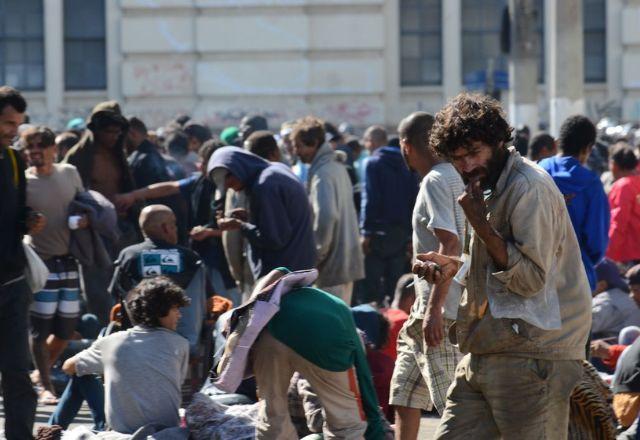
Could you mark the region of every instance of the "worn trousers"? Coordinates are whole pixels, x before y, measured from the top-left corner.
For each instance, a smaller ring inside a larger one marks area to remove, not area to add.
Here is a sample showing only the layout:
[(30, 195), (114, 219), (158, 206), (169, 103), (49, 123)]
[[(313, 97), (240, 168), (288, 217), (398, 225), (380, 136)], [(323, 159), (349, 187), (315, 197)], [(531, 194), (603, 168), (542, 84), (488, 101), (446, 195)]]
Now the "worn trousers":
[(20, 440), (31, 439), (37, 402), (37, 396), (33, 389), (29, 375), (30, 362), (29, 337), (29, 307), (32, 293), (26, 281), (22, 279), (5, 286), (0, 287), (0, 373), (2, 381), (2, 390), (5, 419), (5, 435), (7, 440)]
[(499, 439), (512, 440), (567, 439), (568, 430), (571, 393), (581, 378), (582, 366), (579, 360), (549, 360), (499, 355), (482, 355), (466, 354), (457, 366), (455, 380), (448, 392), (445, 410), (436, 432), (435, 439)]
[(252, 364), (257, 384), (260, 406), (256, 430), (256, 440), (288, 440), (298, 438), (289, 413), (287, 391), (294, 372), (299, 372), (309, 383), (318, 396), (326, 415), (323, 431), (325, 440), (335, 439), (352, 440), (362, 439), (367, 426), (358, 388), (355, 368), (340, 372), (336, 372), (325, 370), (308, 361), (284, 344), (273, 337), (268, 330), (264, 330), (254, 345), (252, 351)]

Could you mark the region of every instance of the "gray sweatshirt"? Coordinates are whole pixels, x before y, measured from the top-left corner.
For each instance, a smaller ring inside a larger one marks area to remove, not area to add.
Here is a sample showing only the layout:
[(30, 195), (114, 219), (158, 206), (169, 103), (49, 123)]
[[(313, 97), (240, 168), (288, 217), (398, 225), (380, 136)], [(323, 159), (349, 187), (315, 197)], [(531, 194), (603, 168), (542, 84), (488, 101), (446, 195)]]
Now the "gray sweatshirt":
[(80, 376), (91, 374), (103, 374), (105, 384), (105, 413), (108, 426), (115, 431), (123, 433), (132, 433), (144, 425), (152, 423), (170, 427), (179, 425), (178, 411), (181, 400), (181, 386), (187, 374), (189, 347), (188, 341), (177, 333), (163, 328), (149, 328), (136, 326), (128, 330), (116, 333), (98, 340), (89, 348), (76, 355), (76, 374)]

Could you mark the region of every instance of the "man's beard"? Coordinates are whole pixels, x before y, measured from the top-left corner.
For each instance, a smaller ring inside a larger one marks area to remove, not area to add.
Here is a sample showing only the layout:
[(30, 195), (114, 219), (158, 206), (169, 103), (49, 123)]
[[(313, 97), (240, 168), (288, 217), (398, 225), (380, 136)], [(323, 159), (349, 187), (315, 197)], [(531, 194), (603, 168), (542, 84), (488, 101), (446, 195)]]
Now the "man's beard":
[(479, 166), (469, 173), (462, 173), (463, 182), (467, 185), (472, 181), (476, 180), (480, 180), (480, 185), (483, 190), (490, 190), (494, 189), (508, 156), (508, 151), (504, 148), (498, 147), (493, 152), (491, 158), (487, 161), (486, 166)]

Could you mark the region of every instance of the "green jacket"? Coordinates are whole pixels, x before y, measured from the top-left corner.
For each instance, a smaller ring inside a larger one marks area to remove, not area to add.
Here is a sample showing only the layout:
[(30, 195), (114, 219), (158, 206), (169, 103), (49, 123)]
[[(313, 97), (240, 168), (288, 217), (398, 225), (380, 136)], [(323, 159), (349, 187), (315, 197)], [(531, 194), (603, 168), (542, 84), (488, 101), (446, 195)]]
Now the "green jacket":
[(378, 401), (363, 346), (357, 332), (351, 311), (343, 301), (319, 289), (308, 287), (293, 289), (282, 297), (279, 311), (268, 324), (268, 329), (274, 337), (304, 358), (323, 369), (336, 372), (345, 371), (355, 366), (362, 402), (368, 425), (365, 435), (366, 440), (376, 440), (383, 439), (385, 434), (378, 406)]

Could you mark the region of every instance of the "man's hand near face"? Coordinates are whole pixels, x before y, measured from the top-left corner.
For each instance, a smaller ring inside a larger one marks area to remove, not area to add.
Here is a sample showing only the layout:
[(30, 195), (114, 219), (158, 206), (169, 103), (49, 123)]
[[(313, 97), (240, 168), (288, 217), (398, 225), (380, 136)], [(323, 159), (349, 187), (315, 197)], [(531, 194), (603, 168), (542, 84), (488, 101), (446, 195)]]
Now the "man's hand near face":
[(507, 246), (506, 242), (494, 228), (492, 227), (487, 218), (487, 207), (481, 186), (480, 179), (474, 176), (469, 182), (464, 193), (459, 197), (458, 202), (464, 210), (466, 218), (478, 237), (484, 242), (497, 270), (505, 270), (508, 266), (508, 259)]
[(464, 193), (458, 198), (458, 202), (464, 210), (466, 218), (476, 231), (488, 225), (487, 217), (487, 207), (484, 199), (484, 195), (481, 186), (480, 177), (478, 176), (469, 181)]

